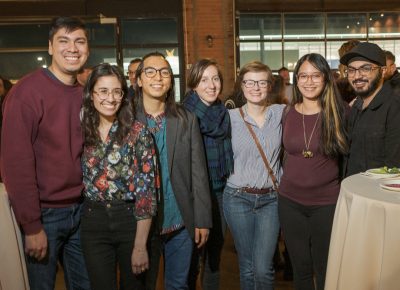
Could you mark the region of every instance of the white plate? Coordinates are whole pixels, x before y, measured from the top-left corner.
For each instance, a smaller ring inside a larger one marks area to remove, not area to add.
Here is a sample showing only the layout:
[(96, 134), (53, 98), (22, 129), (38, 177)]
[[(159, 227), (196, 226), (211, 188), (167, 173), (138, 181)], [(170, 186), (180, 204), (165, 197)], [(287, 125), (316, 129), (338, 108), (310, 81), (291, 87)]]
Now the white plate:
[[(391, 180), (387, 180), (380, 183), (381, 188), (388, 190), (395, 191), (396, 191), (400, 192), (400, 179), (393, 179)], [(392, 185), (396, 185), (399, 187), (390, 186)]]
[(400, 176), (400, 174), (398, 173), (380, 173), (377, 171), (381, 169), (380, 168), (376, 168), (374, 169), (370, 169), (366, 171), (366, 174), (372, 177), (379, 178), (388, 178)]

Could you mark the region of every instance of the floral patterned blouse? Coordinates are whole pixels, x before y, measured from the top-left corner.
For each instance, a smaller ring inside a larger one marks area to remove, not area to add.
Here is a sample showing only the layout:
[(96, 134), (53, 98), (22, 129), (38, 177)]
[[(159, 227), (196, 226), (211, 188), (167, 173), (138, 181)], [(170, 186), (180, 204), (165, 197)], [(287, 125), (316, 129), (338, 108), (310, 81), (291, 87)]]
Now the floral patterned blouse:
[(112, 126), (107, 137), (106, 141), (96, 146), (85, 146), (81, 161), (83, 172), (83, 181), (85, 188), (84, 193), (85, 197), (93, 201), (131, 200), (135, 200), (135, 215), (138, 220), (149, 218), (156, 214), (156, 193), (158, 184), (157, 179), (156, 156), (154, 142), (152, 136), (142, 123), (135, 121), (133, 124), (130, 132), (121, 145), (111, 141), (118, 127), (118, 121), (115, 121)]

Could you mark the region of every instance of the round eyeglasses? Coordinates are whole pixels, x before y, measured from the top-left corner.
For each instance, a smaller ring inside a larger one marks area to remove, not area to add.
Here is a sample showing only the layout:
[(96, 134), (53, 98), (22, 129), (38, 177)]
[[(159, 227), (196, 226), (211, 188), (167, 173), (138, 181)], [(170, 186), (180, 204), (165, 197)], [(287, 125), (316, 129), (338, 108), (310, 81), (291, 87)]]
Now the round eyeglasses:
[(156, 76), (157, 74), (157, 72), (159, 72), (162, 78), (169, 78), (171, 77), (171, 73), (169, 69), (169, 68), (164, 67), (166, 68), (157, 69), (153, 67), (147, 67), (143, 69), (143, 70), (145, 74), (148, 78), (152, 78)]
[(324, 77), (323, 73), (315, 73), (309, 74), (301, 73), (297, 75), (297, 79), (298, 83), (302, 84), (307, 82), (310, 78), (313, 83), (320, 83), (323, 81), (323, 77)]
[(110, 90), (106, 88), (101, 88), (97, 90), (99, 91), (92, 91), (102, 100), (103, 100), (107, 99), (110, 94), (112, 95), (115, 100), (121, 100), (124, 94), (124, 92), (122, 89), (118, 88), (117, 88)]

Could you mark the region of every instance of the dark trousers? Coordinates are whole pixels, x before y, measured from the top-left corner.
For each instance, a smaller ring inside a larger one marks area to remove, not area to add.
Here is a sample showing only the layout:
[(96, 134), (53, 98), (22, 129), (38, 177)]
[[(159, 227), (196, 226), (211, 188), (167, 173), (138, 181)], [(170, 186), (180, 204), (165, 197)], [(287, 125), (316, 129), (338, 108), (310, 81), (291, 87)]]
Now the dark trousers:
[[(85, 200), (83, 210), (81, 236), (83, 252), (87, 267), (92, 290), (112, 290), (116, 289), (127, 290), (137, 290), (144, 289), (144, 284), (145, 274), (137, 275), (133, 274), (131, 266), (131, 259), (136, 231), (136, 219), (134, 215), (134, 203), (121, 201), (105, 202), (96, 202)], [(119, 266), (120, 278), (119, 288), (117, 285), (117, 266)]]
[(191, 266), (189, 274), (189, 290), (195, 290), (197, 279), (202, 266), (204, 270), (201, 279), (202, 290), (218, 290), (220, 282), (220, 261), (226, 233), (227, 229), (227, 224), (223, 213), (222, 198), (222, 188), (221, 192), (214, 192), (211, 197), (212, 203), (212, 213), (213, 227), (210, 229), (209, 238), (205, 246), (198, 250), (196, 244), (193, 253)]
[[(292, 264), (294, 273), (294, 285), (296, 290), (312, 290), (316, 289), (320, 290), (324, 289), (326, 271), (329, 247), (331, 231), (335, 209), (335, 205), (308, 206), (297, 203), (284, 197), (279, 196), (279, 216), (284, 238)], [(316, 288), (313, 281), (314, 274), (316, 279)]]

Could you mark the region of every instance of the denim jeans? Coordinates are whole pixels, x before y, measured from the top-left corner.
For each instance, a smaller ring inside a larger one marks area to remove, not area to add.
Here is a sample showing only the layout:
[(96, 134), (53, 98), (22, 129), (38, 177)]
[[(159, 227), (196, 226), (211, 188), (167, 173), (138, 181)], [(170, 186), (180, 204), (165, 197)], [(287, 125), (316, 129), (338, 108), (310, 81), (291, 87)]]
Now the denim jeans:
[(273, 259), (279, 231), (277, 193), (273, 192), (270, 194), (253, 194), (244, 192), (244, 191), (226, 186), (223, 197), (223, 205), (225, 217), (233, 237), (239, 260), (240, 280), (241, 290), (272, 290), (274, 287), (274, 278)]
[(188, 231), (184, 228), (174, 233), (167, 235), (162, 235), (162, 245), (164, 248), (164, 255), (165, 273), (164, 277), (166, 290), (184, 290), (188, 289), (188, 277), (194, 243)]
[(55, 286), (57, 263), (60, 256), (63, 263), (65, 283), (68, 290), (89, 290), (90, 286), (86, 268), (81, 250), (80, 239), (80, 219), (82, 204), (78, 204), (65, 208), (45, 208), (41, 210), (43, 227), (47, 236), (48, 244), (47, 256), (44, 260), (40, 261), (27, 256), (27, 268), (31, 290), (53, 290)]
[[(132, 273), (131, 259), (136, 231), (136, 219), (134, 215), (134, 202), (117, 201), (107, 202), (96, 202), (85, 199), (82, 220), (82, 231), (81, 235), (83, 252), (88, 270), (90, 281), (92, 286), (92, 290), (112, 290), (116, 289), (127, 290), (138, 290), (145, 289), (145, 274), (136, 275)], [(120, 273), (119, 288), (117, 285), (117, 265)]]

